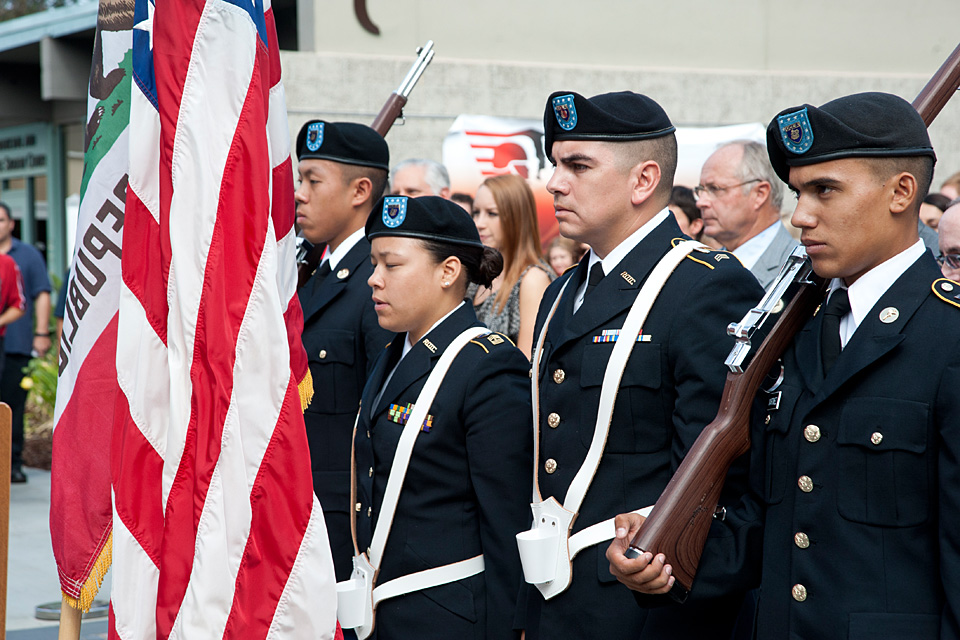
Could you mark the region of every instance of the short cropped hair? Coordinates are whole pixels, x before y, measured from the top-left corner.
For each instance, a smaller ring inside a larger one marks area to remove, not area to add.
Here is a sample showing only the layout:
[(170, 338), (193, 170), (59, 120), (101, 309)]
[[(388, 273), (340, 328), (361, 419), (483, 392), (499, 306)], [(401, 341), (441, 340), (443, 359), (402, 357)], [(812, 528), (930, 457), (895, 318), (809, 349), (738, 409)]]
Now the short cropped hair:
[(918, 213), (921, 205), (928, 193), (932, 182), (934, 165), (934, 160), (928, 156), (913, 156), (909, 157), (896, 157), (864, 158), (872, 168), (874, 173), (880, 181), (885, 181), (893, 176), (904, 172), (909, 173), (917, 179), (917, 196), (914, 203), (914, 211)]
[(666, 203), (670, 198), (677, 166), (677, 142), (675, 132), (667, 135), (652, 139), (624, 142), (607, 143), (615, 146), (621, 170), (628, 171), (639, 164), (650, 160), (655, 161), (660, 167), (661, 178), (655, 193)]
[(383, 169), (358, 165), (340, 164), (344, 183), (348, 185), (357, 179), (365, 177), (369, 179), (371, 183), (371, 197), (370, 204), (371, 208), (383, 195), (387, 184), (387, 171)]

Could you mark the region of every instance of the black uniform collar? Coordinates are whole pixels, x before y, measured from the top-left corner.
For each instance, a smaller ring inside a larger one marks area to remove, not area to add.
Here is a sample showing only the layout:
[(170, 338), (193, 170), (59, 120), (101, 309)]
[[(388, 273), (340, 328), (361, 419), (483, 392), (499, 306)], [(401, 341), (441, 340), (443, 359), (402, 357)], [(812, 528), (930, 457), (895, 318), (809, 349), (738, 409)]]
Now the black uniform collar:
[(370, 242), (362, 237), (338, 263), (336, 269), (313, 291), (313, 275), (300, 291), (301, 305), (305, 322), (327, 305), (342, 292), (364, 262), (370, 260)]
[(660, 260), (673, 246), (673, 240), (684, 237), (674, 217), (668, 216), (634, 247), (601, 281), (575, 314), (573, 314), (573, 304), (577, 294), (577, 287), (586, 277), (588, 261), (583, 261), (571, 275), (572, 280), (566, 291), (549, 329), (550, 339), (555, 348), (568, 341), (577, 339), (618, 315), (634, 303), (638, 290)]
[[(458, 335), (468, 328), (480, 325), (471, 304), (463, 304), (438, 325), (421, 338), (400, 361), (373, 413), (374, 420), (391, 403), (411, 385), (427, 375), (443, 352)], [(395, 337), (395, 341), (404, 341), (408, 338), (404, 335)], [(379, 391), (378, 387), (372, 390), (374, 399)], [(389, 371), (383, 371), (381, 379), (389, 374)], [(397, 346), (402, 350), (402, 343), (391, 347)]]

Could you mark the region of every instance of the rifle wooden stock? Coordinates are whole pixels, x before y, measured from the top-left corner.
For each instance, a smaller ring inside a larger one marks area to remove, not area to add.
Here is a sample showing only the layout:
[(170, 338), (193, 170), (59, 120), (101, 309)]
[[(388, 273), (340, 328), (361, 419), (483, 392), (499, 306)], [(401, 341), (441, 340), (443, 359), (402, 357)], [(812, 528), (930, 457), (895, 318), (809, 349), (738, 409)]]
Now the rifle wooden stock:
[(395, 92), (390, 95), (385, 103), (376, 117), (371, 127), (378, 132), (381, 136), (385, 136), (390, 129), (392, 125), (402, 114), (402, 110), (407, 102), (407, 98)]
[(653, 509), (631, 546), (641, 550), (664, 554), (672, 566), (677, 583), (686, 591), (690, 589), (727, 473), (733, 461), (748, 450), (750, 445), (750, 411), (753, 399), (763, 380), (795, 334), (814, 310), (822, 297), (825, 283), (818, 280), (817, 284), (803, 284), (785, 308), (767, 337), (757, 349), (750, 364), (742, 374), (728, 373), (717, 417), (703, 431), (687, 454)]
[(960, 86), (960, 43), (958, 45), (920, 92), (912, 104), (919, 113), (928, 127)]
[[(733, 461), (750, 448), (749, 417), (752, 401), (765, 376), (821, 299), (826, 283), (820, 281), (817, 285), (802, 285), (756, 352), (746, 370), (742, 374), (728, 373), (717, 418), (706, 427), (689, 451), (630, 546), (637, 550), (664, 553), (677, 581), (671, 595), (682, 601), (691, 588), (725, 478)], [(912, 103), (927, 125), (931, 123), (960, 86), (960, 45), (958, 45)]]

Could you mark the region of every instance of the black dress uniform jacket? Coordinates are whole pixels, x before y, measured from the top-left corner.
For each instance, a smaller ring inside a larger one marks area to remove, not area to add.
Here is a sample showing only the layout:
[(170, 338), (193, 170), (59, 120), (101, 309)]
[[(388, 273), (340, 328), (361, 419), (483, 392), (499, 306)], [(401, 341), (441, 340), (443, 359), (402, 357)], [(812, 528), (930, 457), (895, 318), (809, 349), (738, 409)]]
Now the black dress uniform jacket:
[[(635, 344), (622, 379), (603, 457), (574, 525), (573, 532), (628, 511), (654, 504), (696, 437), (716, 415), (726, 373), (724, 360), (735, 342), (725, 334), (727, 325), (740, 319), (763, 295), (755, 277), (727, 252), (694, 252), (682, 261), (661, 292), (643, 327), (641, 340)], [(603, 375), (614, 344), (600, 341), (604, 330), (619, 330), (646, 277), (677, 240), (684, 238), (672, 215), (656, 227), (597, 285), (574, 315), (573, 308), (578, 285), (587, 279), (586, 260), (549, 286), (542, 301), (535, 331), (537, 337), (562, 284), (572, 278), (549, 326), (544, 343), (540, 369), (540, 458), (538, 472), (541, 495), (563, 501), (567, 489), (583, 462), (594, 432)], [(638, 608), (630, 592), (611, 575), (605, 555), (607, 542), (584, 549), (573, 561), (573, 581), (568, 590), (547, 601), (532, 587), (525, 588), (520, 600), (527, 600), (527, 638), (728, 638), (742, 599), (742, 593), (684, 607)], [(745, 465), (738, 488), (729, 487), (733, 494), (744, 491)]]
[[(532, 439), (528, 360), (501, 334), (488, 334), (468, 343), (453, 361), (429, 411), (430, 430), (418, 433), (381, 564), (377, 585), (411, 573), (484, 555), (486, 571), (467, 579), (383, 601), (377, 608), (374, 637), (384, 640), (398, 638), (475, 640), (518, 637), (512, 626), (521, 574), (515, 535), (530, 525), (529, 495), (532, 482)], [(450, 342), (468, 327), (481, 326), (470, 305), (465, 303), (425, 336), (401, 360), (377, 404), (377, 396), (400, 355), (406, 336), (399, 336), (377, 362), (364, 393), (356, 437), (358, 546), (363, 551), (371, 544), (395, 450), (404, 425), (390, 418), (390, 406), (414, 404), (431, 371)]]
[(760, 414), (754, 434), (760, 493), (765, 509), (762, 584), (758, 621), (759, 639), (943, 639), (960, 637), (960, 324), (960, 285), (944, 279), (927, 251), (885, 292), (857, 329), (824, 379), (820, 357), (822, 313), (813, 317), (797, 335), (784, 357), (785, 375), (777, 409)]
[(373, 364), (393, 335), (379, 326), (367, 280), (372, 272), (369, 241), (362, 237), (339, 262), (335, 271), (323, 278), (316, 272), (298, 293), (304, 316), (303, 340), (314, 385), (314, 396), (304, 415), (312, 464), (314, 490), (323, 509), (338, 581), (349, 579), (352, 567), (353, 548), (349, 525), (350, 503), (350, 465), (352, 433), (362, 390)]

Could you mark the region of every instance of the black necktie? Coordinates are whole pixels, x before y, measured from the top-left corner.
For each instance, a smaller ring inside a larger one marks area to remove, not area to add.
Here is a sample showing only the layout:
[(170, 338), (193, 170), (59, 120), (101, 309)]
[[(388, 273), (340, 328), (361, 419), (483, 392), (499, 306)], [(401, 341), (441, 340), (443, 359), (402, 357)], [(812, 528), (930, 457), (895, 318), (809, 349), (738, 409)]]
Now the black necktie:
[(313, 282), (313, 291), (315, 292), (321, 285), (325, 278), (331, 274), (332, 270), (329, 260), (325, 260), (315, 272)]
[(602, 262), (597, 261), (591, 269), (589, 275), (587, 285), (584, 296), (584, 298), (591, 293), (605, 276), (602, 266)]
[(850, 311), (850, 304), (847, 289), (834, 290), (822, 311), (824, 315), (823, 320), (821, 338), (821, 348), (824, 376), (830, 370), (841, 352), (840, 323), (842, 318)]

